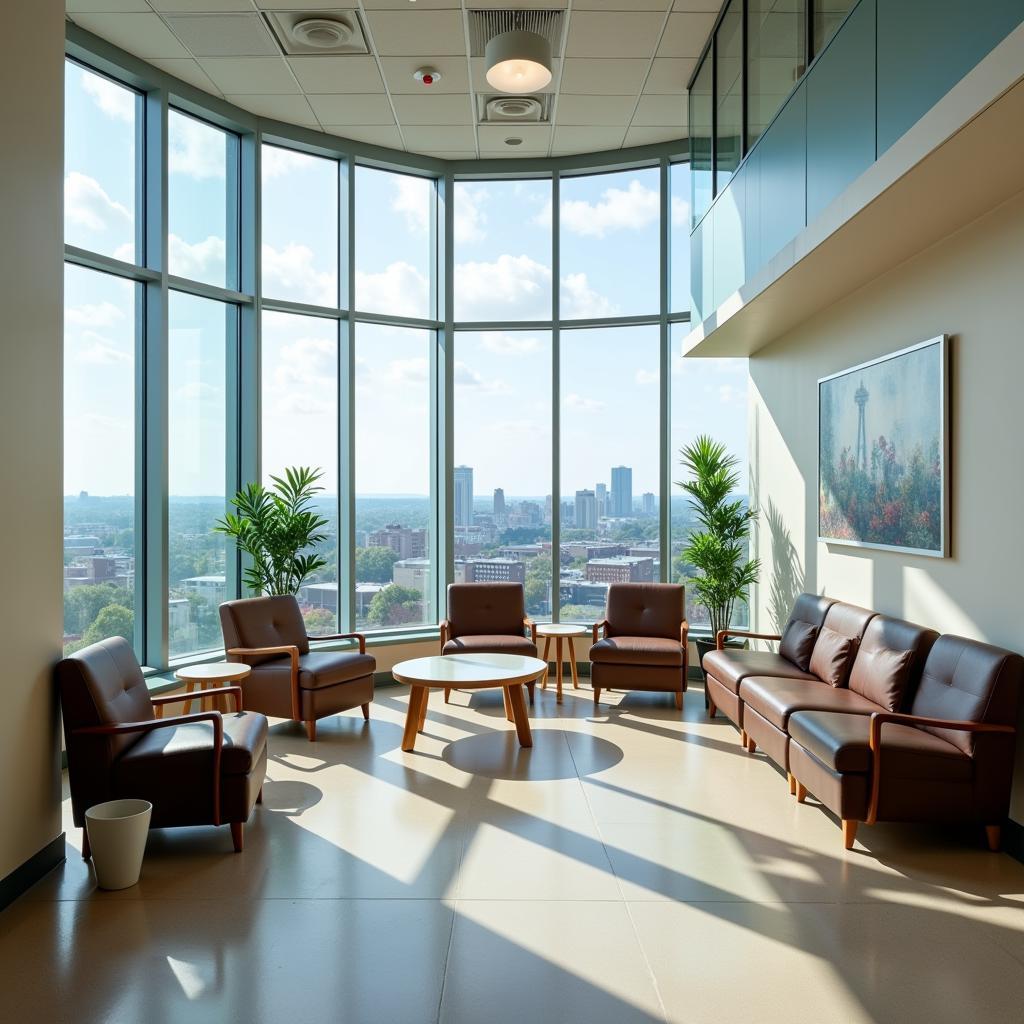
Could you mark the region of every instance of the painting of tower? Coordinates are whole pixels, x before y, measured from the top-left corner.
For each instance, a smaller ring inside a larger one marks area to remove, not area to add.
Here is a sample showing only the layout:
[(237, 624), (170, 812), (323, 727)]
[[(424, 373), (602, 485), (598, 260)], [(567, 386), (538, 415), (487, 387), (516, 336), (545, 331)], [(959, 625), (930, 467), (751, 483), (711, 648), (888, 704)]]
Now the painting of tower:
[(869, 391), (865, 388), (862, 378), (860, 384), (853, 397), (858, 407), (858, 421), (856, 453), (855, 458), (862, 471), (867, 471), (867, 447), (865, 413), (865, 407), (869, 399)]

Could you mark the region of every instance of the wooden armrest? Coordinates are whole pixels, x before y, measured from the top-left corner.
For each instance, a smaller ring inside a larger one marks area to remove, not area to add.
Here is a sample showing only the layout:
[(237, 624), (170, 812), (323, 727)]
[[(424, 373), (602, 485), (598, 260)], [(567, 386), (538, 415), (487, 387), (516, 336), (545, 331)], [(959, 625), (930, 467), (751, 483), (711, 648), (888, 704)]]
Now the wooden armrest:
[(448, 619), (444, 619), (439, 624), (439, 637), (442, 650), (444, 646), (451, 637), (451, 625)]
[(687, 620), (684, 619), (681, 624), (680, 629), (680, 641), (684, 646), (688, 641), (688, 634), (690, 629), (690, 625)]
[(723, 650), (726, 638), (730, 636), (777, 641), (781, 641), (781, 635), (775, 634), (769, 634), (730, 629), (719, 630), (716, 635), (716, 649)]
[(523, 621), (523, 628), (529, 632), (531, 641), (536, 645), (537, 641), (537, 625), (527, 616)]
[(1016, 730), (1015, 726), (990, 723), (959, 720), (950, 720), (893, 712), (876, 712), (871, 715), (869, 731), (869, 746), (872, 756), (872, 768), (871, 795), (866, 822), (873, 825), (877, 819), (881, 782), (882, 729), (885, 724), (901, 724), (913, 727), (928, 727), (975, 733), (995, 733), (1014, 734)]
[(365, 654), (366, 642), (365, 635), (360, 633), (344, 633), (320, 636), (312, 636), (308, 638), (313, 642), (325, 641), (348, 640), (357, 640), (359, 645), (359, 654)]
[[(206, 699), (207, 697), (232, 694), (235, 698), (236, 711), (241, 712), (243, 708), (243, 698), (241, 686), (225, 686), (209, 690), (201, 691), (199, 697)], [(151, 697), (151, 701), (156, 707), (176, 702), (190, 702), (198, 698), (195, 693)]]
[(595, 644), (600, 640), (600, 632), (602, 628), (606, 629), (608, 625), (608, 620), (601, 620), (601, 621), (594, 623), (592, 628), (593, 642)]
[(108, 736), (139, 732), (144, 733), (167, 727), (204, 721), (212, 721), (214, 735), (213, 782), (213, 812), (214, 824), (221, 825), (220, 808), (220, 770), (223, 745), (223, 719), (220, 712), (209, 711), (152, 720), (84, 727), (72, 730), (72, 736)]
[(301, 709), (298, 678), (299, 674), (299, 648), (295, 645), (279, 645), (256, 648), (233, 648), (226, 651), (226, 655), (237, 656), (241, 658), (271, 654), (289, 654), (291, 662), (291, 698), (292, 720), (301, 721)]

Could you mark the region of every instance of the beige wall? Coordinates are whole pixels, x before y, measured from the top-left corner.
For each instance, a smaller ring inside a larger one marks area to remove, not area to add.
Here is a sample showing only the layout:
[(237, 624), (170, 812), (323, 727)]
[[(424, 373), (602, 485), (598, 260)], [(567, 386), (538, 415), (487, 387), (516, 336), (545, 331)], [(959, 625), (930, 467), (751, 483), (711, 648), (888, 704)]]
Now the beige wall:
[[(840, 598), (948, 631), (1024, 651), (1024, 431), (1021, 426), (1024, 403), (1024, 195), (1020, 195), (838, 303), (765, 348), (751, 359), (751, 490), (762, 511), (756, 546), (765, 564), (753, 607), (758, 628), (774, 627), (784, 618), (795, 594), (804, 589)], [(943, 333), (952, 336), (952, 557), (942, 560), (817, 543), (816, 536), (817, 378)], [(1024, 824), (1024, 753), (1020, 747), (1011, 817)], [(951, 186), (971, 188), (970, 180)]]
[(52, 666), (60, 655), (62, 628), (61, 493), (62, 149), (64, 6), (54, 0), (9, 0), (4, 5), (6, 47), (0, 67), (0, 220), (4, 242), (0, 249), (0, 475), (0, 561), (5, 579), (0, 594), (0, 647), (4, 658), (0, 726), (0, 875), (4, 877), (60, 834), (59, 771), (56, 716), (51, 683)]

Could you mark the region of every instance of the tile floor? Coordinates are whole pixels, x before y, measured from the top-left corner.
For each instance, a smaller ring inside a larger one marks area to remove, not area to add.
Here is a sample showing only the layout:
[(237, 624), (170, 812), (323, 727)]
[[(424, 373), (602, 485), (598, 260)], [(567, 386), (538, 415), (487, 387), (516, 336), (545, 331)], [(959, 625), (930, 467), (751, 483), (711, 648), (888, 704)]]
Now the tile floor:
[(369, 725), (356, 713), (323, 722), (315, 745), (287, 722), (273, 726), (265, 800), (246, 829), (246, 851), (235, 856), (227, 828), (152, 833), (140, 884), (119, 893), (96, 892), (89, 867), (75, 855), (81, 837), (68, 820), (69, 861), (0, 916), (0, 1019), (21, 1022), (270, 1022), (595, 1024), (663, 1021), (840, 1024), (860, 1022), (1012, 1022), (1024, 1020), (1024, 865), (986, 851), (980, 834), (917, 828), (862, 827), (855, 851), (844, 852), (838, 827), (813, 801), (798, 806), (769, 762), (743, 752), (731, 724), (706, 721), (700, 688), (688, 692), (682, 717), (662, 695), (612, 693), (595, 715), (589, 688), (568, 692), (561, 708), (548, 691), (532, 711), (535, 748), (520, 750), (497, 691), (455, 695), (447, 707), (436, 694), (415, 754), (399, 751), (407, 690), (380, 688)]

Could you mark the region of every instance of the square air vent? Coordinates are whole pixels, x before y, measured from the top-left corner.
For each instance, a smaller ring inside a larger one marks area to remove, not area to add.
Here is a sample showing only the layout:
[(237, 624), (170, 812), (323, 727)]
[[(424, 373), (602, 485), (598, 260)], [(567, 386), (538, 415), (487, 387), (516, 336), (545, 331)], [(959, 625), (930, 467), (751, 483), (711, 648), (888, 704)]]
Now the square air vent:
[(487, 43), (493, 37), (507, 31), (529, 31), (543, 36), (550, 44), (552, 56), (556, 58), (561, 55), (564, 20), (564, 10), (479, 10), (471, 9), (467, 11), (469, 30), (470, 56), (483, 57)]
[(292, 10), (263, 12), (270, 29), (285, 55), (331, 55), (366, 54), (368, 50), (358, 12), (353, 9), (317, 10), (308, 12)]
[(477, 95), (478, 119), (480, 124), (530, 124), (546, 123), (549, 119), (551, 95), (530, 96), (487, 95)]

